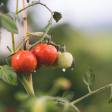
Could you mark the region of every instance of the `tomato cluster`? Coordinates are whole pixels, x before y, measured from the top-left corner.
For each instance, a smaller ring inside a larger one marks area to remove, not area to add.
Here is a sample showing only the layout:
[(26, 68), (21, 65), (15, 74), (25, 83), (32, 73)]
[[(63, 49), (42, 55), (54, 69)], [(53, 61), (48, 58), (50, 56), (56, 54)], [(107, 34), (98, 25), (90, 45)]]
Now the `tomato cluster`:
[(45, 43), (40, 43), (38, 44), (29, 51), (30, 50), (20, 50), (13, 55), (11, 60), (11, 64), (14, 70), (18, 72), (27, 73), (33, 72), (34, 70), (38, 68), (42, 65), (48, 65), (46, 66), (50, 65), (59, 64), (57, 65), (61, 68), (67, 68), (71, 66), (73, 61), (73, 57), (72, 57), (71, 53), (65, 52), (59, 52), (55, 46)]

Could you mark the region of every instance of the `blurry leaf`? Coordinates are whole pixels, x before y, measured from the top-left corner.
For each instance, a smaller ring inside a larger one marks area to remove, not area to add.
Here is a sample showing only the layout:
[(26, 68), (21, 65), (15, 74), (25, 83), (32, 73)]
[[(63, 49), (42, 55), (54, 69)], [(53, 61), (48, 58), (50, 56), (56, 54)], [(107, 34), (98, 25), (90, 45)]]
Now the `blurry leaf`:
[(94, 87), (95, 80), (95, 76), (94, 72), (90, 69), (83, 78), (83, 82), (88, 86), (91, 88), (89, 89), (93, 89)]
[(19, 101), (23, 101), (27, 99), (28, 97), (28, 95), (24, 93), (20, 92), (18, 92), (15, 96), (15, 98)]
[(5, 28), (10, 32), (14, 33), (18, 33), (18, 32), (15, 20), (14, 20), (9, 16), (5, 14), (0, 14), (1, 21), (1, 25)]
[(62, 18), (62, 17), (61, 13), (55, 11), (53, 15), (54, 20), (57, 22)]
[(1, 79), (7, 83), (13, 85), (17, 85), (17, 74), (13, 71), (11, 67), (7, 65), (3, 65), (5, 66), (1, 66), (0, 69), (0, 79)]
[(112, 103), (112, 85), (110, 88), (110, 94), (109, 103)]

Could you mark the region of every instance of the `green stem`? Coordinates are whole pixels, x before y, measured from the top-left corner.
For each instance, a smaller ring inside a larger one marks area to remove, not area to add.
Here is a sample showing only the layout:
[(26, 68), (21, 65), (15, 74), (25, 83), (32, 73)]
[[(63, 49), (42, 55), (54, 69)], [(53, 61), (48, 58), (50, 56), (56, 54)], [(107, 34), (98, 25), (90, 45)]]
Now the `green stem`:
[(12, 37), (12, 44), (13, 54), (15, 51), (15, 40), (14, 33), (11, 33)]
[(75, 105), (71, 104), (70, 106), (77, 112), (81, 112), (80, 111)]
[(44, 33), (41, 39), (43, 40), (49, 31), (52, 25), (53, 15), (53, 13), (49, 21), (48, 22), (47, 27), (46, 25)]
[[(35, 96), (33, 87), (32, 78), (32, 74), (29, 75), (29, 73), (27, 76), (23, 76), (19, 77), (20, 82), (21, 82), (29, 96)], [(22, 75), (23, 75), (23, 74), (22, 73)]]
[(18, 11), (18, 0), (16, 0), (16, 15)]
[(108, 88), (112, 87), (112, 84), (107, 84), (109, 85), (106, 85), (100, 88), (93, 91), (92, 91), (84, 96), (82, 96), (82, 97), (78, 99), (73, 101), (73, 102), (70, 103), (72, 104), (76, 104), (85, 99), (92, 95), (93, 95), (99, 92)]
[[(16, 50), (15, 45), (15, 40), (14, 33), (11, 33), (12, 37), (12, 44), (13, 54)], [(18, 0), (16, 0), (16, 14), (18, 11)]]
[(19, 13), (32, 6), (37, 5), (39, 4), (43, 6), (47, 9), (48, 9), (49, 12), (52, 13), (51, 9), (49, 9), (45, 4), (38, 2), (34, 2), (36, 3), (33, 3), (20, 10), (15, 14), (18, 14)]
[(46, 36), (48, 36), (48, 34), (47, 34), (49, 31), (52, 25), (52, 23), (53, 15), (52, 15), (49, 21), (48, 22), (48, 23), (45, 28), (45, 30), (42, 36), (41, 35), (41, 39), (33, 44), (33, 45), (30, 46), (30, 49), (39, 43), (43, 41)]
[(90, 94), (92, 91), (92, 89), (91, 91), (89, 84), (87, 87)]

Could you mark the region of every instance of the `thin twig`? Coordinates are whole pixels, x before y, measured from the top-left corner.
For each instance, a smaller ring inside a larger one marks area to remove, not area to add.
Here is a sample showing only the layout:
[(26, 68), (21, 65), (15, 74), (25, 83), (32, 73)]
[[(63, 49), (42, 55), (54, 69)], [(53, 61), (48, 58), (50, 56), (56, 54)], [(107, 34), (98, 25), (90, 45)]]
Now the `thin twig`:
[[(12, 48), (13, 54), (16, 50), (15, 45), (15, 37), (14, 33), (11, 33), (12, 37)], [(18, 0), (16, 0), (16, 14), (18, 11)]]
[(16, 14), (18, 11), (18, 0), (16, 0)]
[(80, 111), (75, 105), (71, 104), (71, 106), (76, 112), (80, 112)]
[(71, 104), (76, 104), (90, 96), (91, 96), (99, 92), (108, 88), (112, 87), (112, 84), (107, 84), (109, 85), (106, 85), (100, 88), (93, 91), (92, 91), (84, 96), (82, 96), (82, 97), (71, 102)]
[(45, 7), (47, 8), (45, 9), (48, 9), (49, 12), (52, 13), (51, 9), (48, 7), (47, 7), (48, 6), (40, 2), (35, 2), (31, 4), (18, 11), (16, 14), (20, 13), (26, 9), (35, 5), (38, 5), (39, 4)]
[(14, 54), (15, 51), (15, 38), (14, 33), (11, 33), (12, 39), (12, 50)]

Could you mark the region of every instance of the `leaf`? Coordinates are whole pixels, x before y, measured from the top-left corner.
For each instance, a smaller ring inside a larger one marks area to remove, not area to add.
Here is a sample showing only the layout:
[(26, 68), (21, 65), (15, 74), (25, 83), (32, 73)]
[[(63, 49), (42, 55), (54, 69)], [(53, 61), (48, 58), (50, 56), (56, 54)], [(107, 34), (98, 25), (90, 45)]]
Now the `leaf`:
[(7, 83), (13, 85), (17, 85), (17, 75), (10, 66), (6, 65), (2, 66), (0, 68), (0, 79), (1, 79)]
[(88, 86), (91, 88), (89, 89), (93, 89), (94, 87), (95, 80), (95, 76), (94, 72), (90, 69), (83, 78), (83, 82)]
[(3, 27), (9, 31), (10, 32), (14, 33), (18, 33), (18, 31), (15, 20), (13, 19), (9, 16), (5, 14), (0, 14), (1, 22), (2, 27)]
[(28, 97), (28, 95), (22, 92), (17, 92), (15, 95), (16, 100), (21, 101), (25, 101)]
[(110, 88), (110, 94), (109, 103), (112, 103), (112, 85)]
[(62, 17), (61, 13), (55, 11), (53, 15), (54, 20), (57, 22), (62, 18)]

